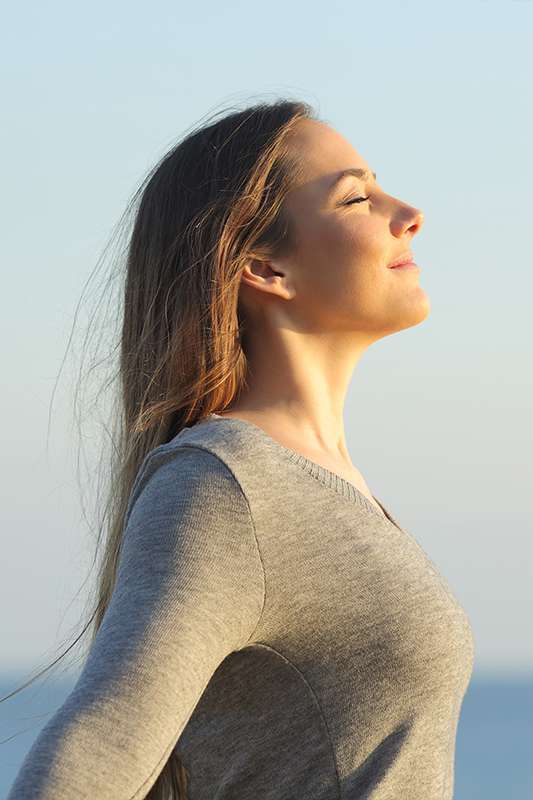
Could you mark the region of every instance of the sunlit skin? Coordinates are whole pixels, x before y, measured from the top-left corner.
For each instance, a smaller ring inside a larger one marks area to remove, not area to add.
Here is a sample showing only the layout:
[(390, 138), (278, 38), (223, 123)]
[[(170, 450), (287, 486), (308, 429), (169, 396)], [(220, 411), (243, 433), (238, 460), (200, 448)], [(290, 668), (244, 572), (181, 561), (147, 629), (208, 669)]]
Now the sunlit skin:
[[(327, 193), (337, 173), (354, 166), (379, 173), (378, 166), (366, 162), (349, 141), (327, 124), (313, 120), (301, 121), (292, 141), (304, 163), (304, 176), (286, 198), (286, 206), (297, 235), (298, 250), (289, 258), (264, 262), (253, 260), (243, 270), (239, 298), (251, 323), (248, 328), (249, 389), (224, 413), (253, 421), (282, 443), (328, 465), (353, 472), (360, 477), (359, 485), (368, 488), (350, 458), (345, 441), (343, 413), (348, 388), (358, 361), (369, 346), (381, 338), (421, 323), (430, 313), (430, 301), (420, 284), (420, 270), (393, 270), (386, 265), (407, 251), (417, 260), (412, 241), (423, 225), (423, 213), (417, 208), (386, 193), (375, 180), (365, 181), (352, 176), (344, 178), (330, 197)], [(346, 201), (358, 197), (369, 197), (369, 201), (345, 205)]]

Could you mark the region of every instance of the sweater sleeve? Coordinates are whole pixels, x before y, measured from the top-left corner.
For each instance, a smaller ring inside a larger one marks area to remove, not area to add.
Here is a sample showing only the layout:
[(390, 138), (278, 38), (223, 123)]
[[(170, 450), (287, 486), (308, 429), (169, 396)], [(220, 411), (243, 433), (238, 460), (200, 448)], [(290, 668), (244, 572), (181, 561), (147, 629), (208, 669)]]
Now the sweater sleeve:
[(264, 576), (248, 504), (234, 475), (216, 455), (201, 447), (171, 444), (156, 448), (145, 460), (130, 495), (113, 593), (80, 675), (71, 693), (38, 735), (21, 766), (7, 800), (135, 800), (145, 797), (161, 772), (214, 672), (229, 653), (246, 645), (258, 625), (264, 598)]

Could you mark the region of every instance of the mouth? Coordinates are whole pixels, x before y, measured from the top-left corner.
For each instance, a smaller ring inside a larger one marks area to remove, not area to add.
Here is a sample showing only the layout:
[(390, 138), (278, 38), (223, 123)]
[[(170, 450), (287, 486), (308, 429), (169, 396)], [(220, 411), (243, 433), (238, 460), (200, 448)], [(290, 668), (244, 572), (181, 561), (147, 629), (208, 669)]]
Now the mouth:
[(397, 269), (414, 268), (418, 269), (417, 265), (414, 263), (412, 253), (409, 252), (398, 258), (389, 264), (388, 267), (390, 269)]
[(410, 261), (411, 262), (406, 262), (401, 264), (390, 267), (390, 269), (395, 270), (401, 270), (416, 269), (418, 270), (419, 268), (414, 262)]

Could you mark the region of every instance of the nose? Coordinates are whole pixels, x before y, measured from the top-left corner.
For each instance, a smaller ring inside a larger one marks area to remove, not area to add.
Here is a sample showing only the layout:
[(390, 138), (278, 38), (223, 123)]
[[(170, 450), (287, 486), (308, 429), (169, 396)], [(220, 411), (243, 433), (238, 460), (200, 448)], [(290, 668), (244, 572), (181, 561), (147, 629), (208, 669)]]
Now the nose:
[(413, 220), (409, 226), (413, 233), (413, 234), (418, 232), (424, 223), (425, 218), (424, 214), (421, 210), (415, 209), (415, 215), (414, 222)]
[(404, 205), (398, 212), (391, 222), (393, 233), (397, 236), (403, 236), (408, 230), (412, 237), (417, 234), (424, 223), (425, 218), (422, 211), (413, 207)]

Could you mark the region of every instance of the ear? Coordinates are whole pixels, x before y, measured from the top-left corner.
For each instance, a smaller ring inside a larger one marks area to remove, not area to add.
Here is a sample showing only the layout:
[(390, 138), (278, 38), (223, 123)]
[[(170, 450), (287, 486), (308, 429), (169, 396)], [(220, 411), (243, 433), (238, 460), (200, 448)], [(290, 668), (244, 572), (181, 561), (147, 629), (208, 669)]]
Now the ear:
[(254, 292), (253, 296), (257, 297), (257, 292), (262, 292), (276, 296), (285, 299), (292, 299), (296, 294), (294, 285), (290, 279), (287, 269), (282, 268), (281, 262), (264, 260), (253, 258), (246, 262), (241, 277), (241, 291), (249, 296)]

